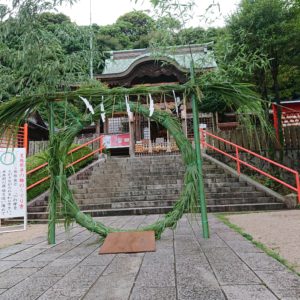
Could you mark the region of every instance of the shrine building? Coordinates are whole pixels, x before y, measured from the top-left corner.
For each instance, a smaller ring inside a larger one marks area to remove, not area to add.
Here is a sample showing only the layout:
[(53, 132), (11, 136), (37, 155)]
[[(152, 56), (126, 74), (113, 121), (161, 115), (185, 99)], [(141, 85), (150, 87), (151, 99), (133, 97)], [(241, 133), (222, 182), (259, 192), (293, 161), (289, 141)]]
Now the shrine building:
[[(162, 53), (157, 53), (153, 54), (149, 49), (142, 49), (115, 51), (109, 52), (110, 56), (105, 62), (105, 66), (102, 74), (94, 77), (110, 87), (124, 87), (128, 88), (142, 85), (147, 86), (157, 86), (175, 84), (182, 84), (188, 81), (191, 59), (193, 59), (196, 73), (199, 74), (212, 70), (217, 67), (212, 50), (209, 50), (208, 45), (190, 45), (173, 47)], [(133, 121), (129, 123), (127, 112), (122, 113), (114, 113), (112, 117), (106, 118), (105, 122), (100, 125), (100, 133), (105, 134), (105, 142), (106, 148), (111, 149), (111, 154), (118, 154), (143, 155), (159, 153), (172, 153), (178, 151), (176, 144), (165, 128), (153, 121), (138, 114), (134, 113)], [(155, 109), (165, 110), (180, 118), (182, 125), (187, 137), (193, 137), (192, 115), (190, 99), (185, 99), (182, 93), (175, 93), (174, 91), (163, 96), (153, 95), (154, 105)], [(206, 118), (205, 122), (208, 126), (212, 126), (212, 122), (210, 114), (199, 114), (200, 120)], [(149, 105), (149, 100), (147, 96), (139, 100), (144, 104)], [(137, 101), (137, 99), (128, 99), (131, 101)]]

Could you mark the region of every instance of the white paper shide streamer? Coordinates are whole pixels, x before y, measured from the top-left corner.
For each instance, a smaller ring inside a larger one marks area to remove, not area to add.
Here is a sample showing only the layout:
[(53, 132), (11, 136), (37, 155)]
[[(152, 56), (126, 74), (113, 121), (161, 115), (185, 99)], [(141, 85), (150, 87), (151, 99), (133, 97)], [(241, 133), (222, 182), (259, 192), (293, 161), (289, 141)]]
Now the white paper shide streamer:
[(173, 92), (172, 90), (175, 104), (176, 111), (177, 117), (179, 114), (178, 109), (178, 105), (176, 95), (174, 89)]
[(154, 102), (152, 97), (150, 93), (149, 95), (150, 102), (149, 113), (149, 117), (151, 117), (153, 115), (154, 111)]
[(130, 109), (129, 100), (129, 96), (126, 95), (125, 98), (126, 105), (128, 117), (130, 122), (134, 121), (133, 120), (133, 114)]
[(105, 123), (105, 111), (103, 102), (104, 100), (104, 96), (102, 96), (102, 101), (100, 105), (101, 115), (102, 122)]
[(88, 110), (93, 114), (94, 114), (94, 110), (92, 106), (86, 98), (79, 96), (79, 97), (85, 104)]

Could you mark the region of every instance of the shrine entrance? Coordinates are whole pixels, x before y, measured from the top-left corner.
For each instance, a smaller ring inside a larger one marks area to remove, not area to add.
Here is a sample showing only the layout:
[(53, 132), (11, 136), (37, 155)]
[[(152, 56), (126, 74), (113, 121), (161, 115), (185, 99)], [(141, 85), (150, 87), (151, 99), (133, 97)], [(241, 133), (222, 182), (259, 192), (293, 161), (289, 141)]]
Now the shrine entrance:
[[(194, 58), (196, 71), (201, 68), (201, 72), (212, 69), (216, 66), (214, 61), (209, 58), (209, 51), (205, 45), (192, 45), (190, 46), (178, 46), (173, 49), (166, 49), (164, 53), (153, 56), (148, 49), (140, 49), (117, 51), (110, 52), (111, 57), (105, 61), (105, 67), (102, 74), (96, 76), (96, 79), (106, 84), (111, 88), (118, 87), (151, 87), (158, 88), (172, 84), (183, 84), (187, 82), (189, 77), (189, 69), (191, 61), (191, 50)], [(102, 124), (100, 133), (105, 134), (107, 141), (119, 140), (118, 145), (113, 145), (109, 148), (112, 155), (121, 154), (134, 156), (175, 153), (179, 151), (173, 138), (163, 126), (133, 111), (133, 120), (129, 122), (125, 111), (122, 115), (113, 115)], [(128, 95), (130, 102), (141, 103), (149, 107), (152, 97), (154, 109), (168, 112), (169, 114), (178, 118), (181, 124), (186, 137), (193, 138), (188, 129), (188, 118), (191, 114), (192, 108), (188, 104), (190, 99), (185, 99), (182, 93), (173, 91), (167, 93), (152, 95), (143, 94), (134, 96)], [(204, 57), (207, 62), (203, 65)]]

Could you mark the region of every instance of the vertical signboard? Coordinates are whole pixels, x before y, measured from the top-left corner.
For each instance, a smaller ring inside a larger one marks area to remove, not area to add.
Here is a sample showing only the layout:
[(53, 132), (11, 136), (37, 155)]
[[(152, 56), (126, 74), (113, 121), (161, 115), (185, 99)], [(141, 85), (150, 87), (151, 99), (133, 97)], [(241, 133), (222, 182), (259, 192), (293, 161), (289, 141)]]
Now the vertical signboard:
[[(26, 179), (26, 157), (25, 148), (16, 148), (12, 149), (8, 148), (0, 148), (0, 219), (19, 218), (23, 218), (24, 222), (23, 229), (26, 230), (27, 216)], [(0, 227), (0, 232), (15, 231), (17, 230), (8, 230), (12, 226), (4, 227)]]

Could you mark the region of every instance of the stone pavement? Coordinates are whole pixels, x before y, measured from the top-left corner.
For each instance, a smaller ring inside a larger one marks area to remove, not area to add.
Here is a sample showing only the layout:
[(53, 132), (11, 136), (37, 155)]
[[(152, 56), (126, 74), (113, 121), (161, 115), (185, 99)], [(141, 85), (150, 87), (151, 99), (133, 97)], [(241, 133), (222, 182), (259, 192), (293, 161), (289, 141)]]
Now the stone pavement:
[[(161, 300), (184, 299), (231, 299), (235, 300), (260, 299), (266, 300), (277, 299), (300, 299), (300, 277), (288, 270), (282, 265), (256, 248), (252, 244), (220, 222), (214, 216), (210, 215), (211, 238), (205, 241), (201, 236), (201, 229), (196, 220), (186, 216), (181, 220), (175, 231), (167, 230), (163, 235), (161, 240), (157, 241), (157, 251), (152, 253), (108, 255), (98, 255), (99, 241), (97, 236), (75, 225), (68, 234), (58, 232), (56, 246), (48, 246), (44, 237), (38, 238), (31, 241), (5, 248), (0, 250), (0, 300), (27, 299), (95, 299), (99, 300), (138, 299), (157, 299)], [(154, 222), (159, 216), (155, 215), (143, 216), (107, 217), (102, 219), (105, 224), (116, 227), (129, 228), (134, 228)]]

